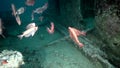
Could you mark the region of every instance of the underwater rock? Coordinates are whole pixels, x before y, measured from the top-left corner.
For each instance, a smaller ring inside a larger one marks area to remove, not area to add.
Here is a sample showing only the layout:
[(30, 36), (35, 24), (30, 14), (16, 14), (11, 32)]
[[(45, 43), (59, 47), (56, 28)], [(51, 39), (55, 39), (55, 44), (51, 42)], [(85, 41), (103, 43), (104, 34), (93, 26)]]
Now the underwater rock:
[(0, 68), (18, 68), (19, 66), (24, 64), (23, 57), (21, 53), (17, 51), (7, 50), (3, 50), (0, 54)]
[(119, 54), (120, 50), (120, 19), (118, 15), (117, 14), (118, 9), (116, 9), (115, 5), (111, 5), (113, 6), (110, 6), (105, 9), (99, 14), (95, 17), (96, 21), (96, 25), (95, 23), (98, 32), (100, 36), (99, 38), (107, 45), (103, 47), (105, 47), (105, 51), (106, 51), (109, 57), (109, 60), (116, 65), (120, 67), (120, 52)]

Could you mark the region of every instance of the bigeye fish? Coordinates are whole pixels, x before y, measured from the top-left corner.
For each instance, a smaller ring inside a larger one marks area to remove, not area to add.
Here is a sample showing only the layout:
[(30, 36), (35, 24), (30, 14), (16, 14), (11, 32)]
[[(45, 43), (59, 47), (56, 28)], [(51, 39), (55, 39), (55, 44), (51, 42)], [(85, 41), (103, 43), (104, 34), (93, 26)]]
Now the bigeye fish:
[(78, 30), (78, 29), (72, 27), (68, 27), (70, 37), (79, 47), (83, 47), (84, 45), (79, 41), (78, 36), (83, 35), (85, 36), (86, 34), (86, 32)]
[(17, 36), (21, 39), (24, 37), (27, 37), (34, 36), (35, 32), (38, 30), (38, 26), (35, 26), (35, 23), (31, 23), (27, 25), (26, 30), (27, 31), (25, 31), (20, 35)]
[(47, 26), (47, 32), (48, 30), (49, 34), (53, 34), (54, 32), (54, 24), (55, 23), (51, 22), (51, 27), (49, 29)]

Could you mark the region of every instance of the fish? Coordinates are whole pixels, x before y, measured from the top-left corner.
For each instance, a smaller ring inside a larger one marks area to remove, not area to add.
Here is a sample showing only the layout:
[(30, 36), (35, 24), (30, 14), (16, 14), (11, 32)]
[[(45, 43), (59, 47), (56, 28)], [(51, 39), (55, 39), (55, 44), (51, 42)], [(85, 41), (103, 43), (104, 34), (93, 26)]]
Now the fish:
[(16, 17), (15, 15), (15, 18), (17, 22), (18, 25), (21, 25), (21, 20), (18, 14)]
[(14, 4), (11, 4), (12, 10), (12, 15), (16, 16), (16, 9)]
[(4, 39), (5, 37), (3, 34), (3, 30), (2, 19), (0, 17), (0, 34)]
[(34, 27), (35, 27), (35, 23), (34, 22), (29, 24), (26, 26), (26, 30), (27, 29)]
[(15, 15), (19, 15), (23, 13), (24, 13), (25, 9), (24, 7), (19, 8), (16, 12), (16, 9), (14, 4), (11, 4), (12, 10), (12, 15), (17, 16)]
[(48, 7), (48, 3), (46, 3), (41, 7), (40, 7), (33, 11), (35, 13), (39, 14), (44, 12)]
[(49, 34), (53, 34), (54, 32), (54, 24), (55, 23), (51, 22), (51, 27), (49, 29), (47, 26), (47, 30)]
[(69, 34), (71, 39), (80, 47), (81, 47), (85, 46), (79, 41), (78, 36), (83, 35), (85, 36), (86, 34), (86, 32), (78, 30), (78, 29), (72, 27), (68, 27)]
[[(21, 25), (21, 20), (19, 14), (21, 14), (21, 12), (20, 11), (23, 10), (23, 9), (16, 11), (16, 9), (14, 4), (11, 4), (11, 7), (12, 7), (12, 13), (16, 20), (18, 25)], [(19, 12), (18, 12), (19, 11)], [(23, 11), (22, 11), (23, 12)], [(17, 13), (18, 13), (18, 14)]]
[[(26, 31), (25, 31), (20, 35), (17, 36), (21, 39), (24, 37), (27, 37), (34, 36), (35, 32), (38, 30), (38, 26), (34, 26), (35, 23), (33, 24), (34, 23), (30, 24), (32, 23), (28, 24), (27, 28), (26, 26)], [(31, 28), (31, 26), (32, 26), (32, 27)]]
[(25, 9), (26, 8), (22, 7), (20, 8), (15, 12), (17, 16), (18, 15), (23, 14), (25, 10)]
[(25, 4), (28, 6), (33, 6), (35, 4), (35, 0), (26, 0)]

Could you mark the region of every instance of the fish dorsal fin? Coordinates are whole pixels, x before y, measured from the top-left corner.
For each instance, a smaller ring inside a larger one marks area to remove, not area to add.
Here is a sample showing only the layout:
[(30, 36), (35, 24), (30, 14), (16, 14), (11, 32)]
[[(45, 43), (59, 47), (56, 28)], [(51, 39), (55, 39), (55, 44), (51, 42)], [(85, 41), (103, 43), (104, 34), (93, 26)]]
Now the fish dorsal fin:
[(35, 23), (31, 23), (27, 25), (26, 29), (31, 29), (29, 28), (35, 27)]

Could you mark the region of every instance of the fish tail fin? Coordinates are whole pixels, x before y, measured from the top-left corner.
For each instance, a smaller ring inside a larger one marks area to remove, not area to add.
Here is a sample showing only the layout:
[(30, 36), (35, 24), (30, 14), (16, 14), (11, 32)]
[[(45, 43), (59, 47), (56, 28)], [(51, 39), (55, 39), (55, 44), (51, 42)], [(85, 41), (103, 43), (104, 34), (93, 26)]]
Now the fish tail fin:
[(79, 47), (83, 47), (84, 45), (82, 43), (78, 43)]
[(23, 35), (18, 35), (18, 36), (21, 40), (23, 37)]

